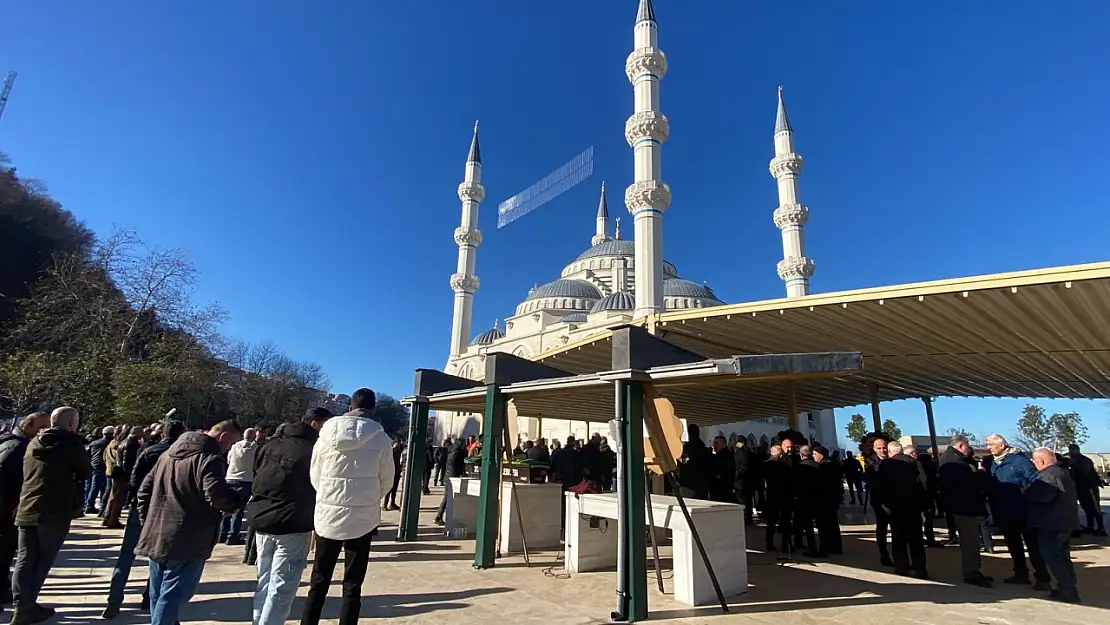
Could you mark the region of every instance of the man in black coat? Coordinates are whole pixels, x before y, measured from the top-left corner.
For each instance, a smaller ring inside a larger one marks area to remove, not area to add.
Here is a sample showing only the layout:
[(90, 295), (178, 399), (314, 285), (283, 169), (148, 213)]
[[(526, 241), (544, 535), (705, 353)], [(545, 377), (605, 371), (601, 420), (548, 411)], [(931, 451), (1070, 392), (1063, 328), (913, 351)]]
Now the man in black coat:
[(712, 454), (701, 439), (699, 426), (690, 422), (687, 426), (687, 441), (683, 443), (683, 453), (678, 462), (676, 477), (680, 487), (680, 492), (683, 497), (693, 499), (707, 499), (713, 470), (712, 463)]
[(1053, 451), (1045, 448), (1037, 448), (1032, 455), (1032, 461), (1038, 472), (1035, 479), (1022, 493), (1028, 503), (1027, 526), (1037, 534), (1036, 542), (1046, 565), (1055, 579), (1057, 587), (1050, 592), (1050, 598), (1067, 603), (1081, 603), (1077, 590), (1077, 576), (1070, 554), (1070, 534), (1079, 526), (1075, 506), (1077, 495), (1076, 487), (1067, 469), (1057, 463), (1057, 456)]
[(985, 494), (982, 489), (983, 481), (978, 479), (968, 461), (974, 452), (965, 436), (953, 436), (946, 451), (941, 456), (939, 466), (939, 485), (943, 508), (951, 516), (960, 537), (960, 544), (962, 572), (965, 583), (983, 587), (991, 587), (991, 579), (981, 573), (979, 526), (980, 518), (985, 515)]
[(850, 497), (850, 504), (855, 505), (858, 497), (861, 505), (863, 501), (862, 487), (863, 473), (862, 467), (854, 455), (850, 451), (845, 453), (845, 458), (842, 464), (844, 479), (847, 486)]
[(923, 579), (928, 577), (922, 530), (922, 515), (926, 508), (927, 495), (926, 478), (922, 469), (915, 459), (904, 454), (900, 443), (892, 441), (887, 444), (888, 457), (880, 463), (871, 495), (889, 518), (891, 530), (892, 556), (895, 572), (900, 575), (911, 575)]
[(753, 513), (754, 495), (761, 480), (759, 473), (762, 463), (755, 460), (756, 453), (752, 451), (744, 437), (738, 437), (733, 452), (733, 458), (735, 466), (735, 476), (733, 486), (735, 498), (745, 507), (744, 512), (745, 525), (753, 524)]
[(447, 463), (448, 452), (453, 443), (451, 438), (447, 437), (440, 446), (436, 447), (434, 456), (435, 462), (435, 471), (433, 484), (437, 486), (442, 486), (444, 482)]
[(830, 453), (824, 446), (818, 446), (813, 449), (813, 458), (822, 471), (823, 481), (822, 502), (816, 510), (814, 520), (820, 540), (819, 552), (823, 555), (843, 555), (842, 536), (838, 518), (838, 511), (843, 499), (843, 472), (842, 465), (834, 460), (838, 454)]
[(107, 487), (107, 468), (105, 463), (104, 454), (105, 449), (112, 440), (110, 433), (115, 431), (109, 426), (102, 430), (101, 436), (88, 444), (87, 448), (92, 469), (89, 488), (86, 493), (85, 514), (98, 514), (96, 503), (102, 499)]
[(792, 549), (792, 519), (796, 486), (795, 470), (786, 457), (781, 447), (777, 445), (770, 447), (770, 457), (762, 466), (766, 482), (766, 496), (762, 513), (766, 523), (765, 547), (767, 551), (776, 551), (775, 532), (783, 536), (782, 552), (790, 553)]
[[(447, 454), (446, 473), (446, 478), (461, 477), (465, 474), (465, 461), (467, 457), (466, 441), (460, 437), (451, 446)], [(445, 525), (444, 519), (448, 498), (450, 495), (450, 488), (446, 488), (444, 494), (433, 522), (438, 525)]]
[(35, 412), (23, 418), (20, 424), (11, 431), (0, 434), (0, 568), (0, 605), (6, 605), (12, 602), (10, 575), (11, 566), (18, 547), (18, 530), (14, 521), (15, 512), (19, 504), (24, 478), (23, 468), (25, 455), (29, 442), (43, 429), (50, 426), (50, 416), (46, 412)]
[(865, 457), (864, 477), (867, 484), (869, 503), (875, 515), (875, 528), (876, 542), (882, 565), (893, 567), (894, 563), (889, 554), (888, 547), (888, 534), (890, 527), (889, 514), (876, 497), (875, 490), (879, 486), (878, 471), (881, 464), (888, 456), (888, 445), (889, 439), (885, 434), (875, 433), (867, 437), (861, 445), (861, 451)]
[(722, 436), (718, 436), (713, 439), (712, 450), (710, 482), (708, 491), (709, 499), (713, 501), (735, 503), (736, 499), (733, 493), (736, 469), (732, 451), (728, 448), (726, 439)]
[(813, 456), (811, 447), (803, 444), (798, 450), (799, 461), (796, 471), (796, 493), (794, 505), (794, 533), (803, 535), (807, 550), (804, 554), (810, 557), (825, 557), (824, 544), (820, 550), (817, 544), (814, 525), (823, 508), (827, 506), (829, 489), (824, 473)]
[(1099, 504), (1099, 489), (1102, 481), (1099, 476), (1091, 459), (1081, 453), (1079, 445), (1073, 444), (1068, 446), (1068, 452), (1067, 456), (1070, 463), (1070, 473), (1077, 490), (1078, 501), (1086, 516), (1087, 524), (1082, 530), (1101, 537), (1106, 536), (1104, 520)]
[(255, 594), (255, 621), (264, 623), (284, 622), (288, 616), (303, 572), (307, 564), (313, 526), (315, 491), (309, 478), (313, 447), (318, 438), (318, 431), (333, 414), (323, 408), (309, 409), (298, 423), (287, 424), (256, 453), (251, 498), (245, 510), (251, 526), (256, 531), (258, 577), (260, 581)]

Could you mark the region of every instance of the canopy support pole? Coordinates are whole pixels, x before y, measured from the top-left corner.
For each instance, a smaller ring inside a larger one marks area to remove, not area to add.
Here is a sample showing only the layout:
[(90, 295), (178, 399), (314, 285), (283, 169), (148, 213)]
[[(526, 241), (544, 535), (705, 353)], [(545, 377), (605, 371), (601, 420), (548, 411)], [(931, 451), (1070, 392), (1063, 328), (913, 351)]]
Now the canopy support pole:
[(491, 569), (495, 564), (496, 551), (498, 535), (501, 465), (507, 402), (497, 384), (488, 384), (483, 422), (483, 444), (480, 477), (481, 487), (477, 517), (474, 569)]
[(796, 395), (796, 389), (793, 381), (788, 381), (786, 385), (787, 398), (787, 411), (788, 427), (792, 430), (799, 431), (798, 414)]
[(933, 409), (931, 397), (921, 397), (925, 407), (931, 446), (933, 457), (935, 461), (939, 461), (939, 453), (937, 441)]
[(878, 385), (872, 382), (869, 386), (871, 407), (874, 427), (873, 431), (878, 432), (882, 431), (881, 420), (880, 404), (878, 392)]
[(415, 401), (411, 406), (411, 414), (408, 435), (408, 455), (402, 494), (401, 516), (396, 542), (412, 542), (417, 540), (420, 505), (423, 486), (422, 481), (427, 461), (426, 457), (428, 420), (430, 409), (429, 401)]

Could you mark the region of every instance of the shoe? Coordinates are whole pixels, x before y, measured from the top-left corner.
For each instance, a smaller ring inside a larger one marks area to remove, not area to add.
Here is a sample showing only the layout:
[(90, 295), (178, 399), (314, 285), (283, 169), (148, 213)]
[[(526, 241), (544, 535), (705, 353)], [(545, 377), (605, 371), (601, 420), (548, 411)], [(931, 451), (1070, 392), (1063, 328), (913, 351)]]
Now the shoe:
[(1016, 585), (1029, 585), (1030, 581), (1027, 574), (1017, 574), (1004, 579), (1003, 582), (1007, 584)]
[(1050, 590), (1049, 599), (1072, 604), (1080, 604), (1082, 602), (1077, 592), (1065, 593), (1059, 590)]
[(445, 524), (444, 520), (439, 518), (435, 518), (434, 520), (433, 518), (433, 523), (438, 526), (444, 526)]
[(1097, 529), (1091, 532), (1093, 536), (1100, 537), (1107, 537), (1107, 531), (1104, 529)]
[(227, 543), (229, 537), (227, 536), (220, 536), (218, 540), (219, 545), (220, 544), (226, 544), (226, 541)]
[(101, 615), (101, 618), (108, 620), (116, 618), (120, 612), (120, 606), (118, 605), (109, 604), (104, 610)]
[(980, 574), (975, 576), (968, 577), (963, 580), (965, 584), (986, 588), (992, 588), (993, 584), (984, 576)]
[(431, 495), (431, 491), (430, 489), (426, 489), (422, 491), (423, 496), (424, 495)]
[(913, 570), (910, 574), (911, 577), (922, 580), (926, 580), (930, 579), (927, 570), (919, 571)]
[(389, 511), (399, 511), (401, 508), (393, 502), (388, 508)]
[(34, 605), (34, 609), (40, 613), (46, 615), (45, 618), (49, 618), (54, 616), (56, 613), (56, 609), (36, 603)]
[(1038, 580), (1033, 583), (1032, 588), (1034, 591), (1038, 591), (1042, 592), (1051, 590), (1051, 582), (1043, 580)]
[(881, 554), (880, 562), (883, 566), (890, 567), (894, 567), (894, 563), (890, 557), (886, 554)]
[(1085, 530), (1075, 530), (1071, 532), (1071, 538), (1081, 538), (1083, 535)]

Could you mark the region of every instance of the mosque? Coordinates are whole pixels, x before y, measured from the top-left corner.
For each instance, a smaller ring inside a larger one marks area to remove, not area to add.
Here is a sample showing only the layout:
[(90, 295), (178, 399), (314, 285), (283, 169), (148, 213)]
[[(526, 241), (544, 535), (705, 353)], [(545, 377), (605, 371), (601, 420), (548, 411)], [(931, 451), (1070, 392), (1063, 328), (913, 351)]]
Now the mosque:
[[(475, 255), (482, 241), (477, 212), (485, 197), (477, 123), (458, 192), (462, 205), (461, 223), (453, 235), (458, 248), (458, 268), (449, 281), (454, 292), (450, 354), (444, 372), (471, 379), (482, 379), (486, 354), (505, 351), (527, 359), (610, 328), (665, 311), (725, 305), (709, 286), (680, 276), (675, 265), (662, 258), (662, 218), (670, 203), (670, 188), (660, 180), (662, 146), (669, 136), (669, 122), (659, 109), (661, 81), (668, 69), (666, 57), (658, 45), (658, 26), (651, 0), (640, 0), (634, 30), (634, 49), (626, 60), (625, 73), (633, 86), (635, 109), (625, 124), (625, 137), (635, 156), (634, 181), (625, 191), (625, 204), (633, 219), (633, 237), (622, 238), (620, 217), (611, 222), (604, 182), (596, 214), (595, 233), (586, 249), (563, 268), (558, 278), (534, 286), (503, 323), (472, 335), (472, 307), (479, 286)], [(783, 257), (776, 266), (789, 298), (808, 295), (815, 262), (804, 254), (804, 229), (810, 210), (799, 201), (797, 183), (804, 161), (794, 148), (794, 133), (780, 89), (773, 135), (774, 153), (768, 168), (778, 187), (779, 205), (771, 215), (782, 237)], [(588, 437), (592, 432), (588, 423), (543, 418), (539, 415), (518, 417), (518, 430), (524, 438), (564, 439), (568, 436)], [(787, 425), (786, 415), (776, 418), (729, 423), (701, 434), (707, 440), (719, 434), (729, 438), (746, 437), (752, 445), (768, 441)], [(799, 414), (798, 427), (809, 437), (835, 448), (837, 436), (832, 409)], [(434, 439), (480, 433), (480, 415), (440, 412), (435, 415)]]

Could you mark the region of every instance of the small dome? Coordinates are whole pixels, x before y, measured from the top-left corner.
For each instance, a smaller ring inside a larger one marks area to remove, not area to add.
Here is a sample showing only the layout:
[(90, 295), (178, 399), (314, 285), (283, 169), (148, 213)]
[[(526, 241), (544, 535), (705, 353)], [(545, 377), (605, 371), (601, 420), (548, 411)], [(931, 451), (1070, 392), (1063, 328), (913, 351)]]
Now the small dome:
[(709, 299), (717, 300), (717, 299), (712, 289), (705, 285), (700, 285), (694, 282), (688, 280), (677, 278), (663, 280), (663, 286), (664, 296), (675, 297), (687, 297)]
[(563, 297), (589, 299), (600, 299), (603, 294), (592, 284), (583, 280), (569, 279), (558, 279), (532, 290), (525, 301), (553, 297)]
[(563, 317), (563, 321), (569, 323), (585, 323), (587, 320), (587, 313), (573, 313)]
[(635, 306), (635, 299), (633, 295), (626, 291), (617, 291), (603, 298), (596, 303), (592, 309), (591, 313), (603, 311), (613, 311), (634, 310)]
[(493, 327), (479, 334), (471, 341), (470, 345), (487, 345), (491, 344), (505, 336), (505, 334), (495, 323)]
[(635, 245), (633, 240), (627, 240), (615, 239), (601, 242), (593, 246), (579, 255), (575, 260), (581, 260), (594, 257), (607, 256), (626, 256), (633, 257), (635, 254)]

